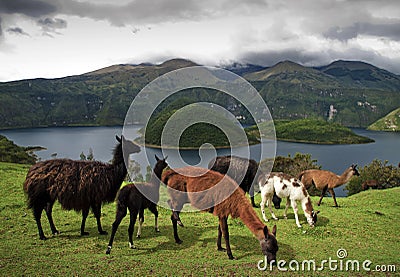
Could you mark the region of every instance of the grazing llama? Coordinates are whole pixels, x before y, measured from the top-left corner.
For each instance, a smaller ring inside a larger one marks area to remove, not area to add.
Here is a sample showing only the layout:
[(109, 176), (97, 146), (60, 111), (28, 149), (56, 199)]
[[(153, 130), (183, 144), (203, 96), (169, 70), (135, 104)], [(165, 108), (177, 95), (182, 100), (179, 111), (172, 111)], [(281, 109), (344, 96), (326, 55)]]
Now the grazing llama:
[(352, 176), (359, 176), (358, 170), (356, 169), (357, 165), (352, 165), (344, 171), (340, 176), (332, 172), (324, 170), (313, 169), (304, 171), (299, 174), (298, 177), (301, 181), (306, 187), (307, 189), (313, 185), (319, 190), (321, 191), (321, 196), (319, 201), (317, 205), (318, 205), (319, 207), (326, 192), (329, 191), (332, 196), (334, 201), (335, 207), (339, 207), (336, 200), (335, 195), (334, 188), (338, 187), (346, 183), (350, 180)]
[(179, 214), (185, 203), (189, 203), (194, 207), (202, 211), (209, 212), (218, 217), (219, 221), (217, 245), (219, 251), (226, 251), (221, 245), (221, 235), (225, 236), (226, 250), (229, 259), (234, 259), (230, 246), (227, 220), (229, 215), (234, 218), (240, 218), (243, 222), (256, 237), (259, 241), (263, 253), (267, 258), (268, 262), (275, 261), (278, 248), (276, 237), (276, 226), (273, 227), (272, 232), (262, 222), (259, 218), (249, 202), (236, 182), (228, 176), (202, 168), (190, 166), (174, 170), (165, 171), (162, 177), (162, 182), (168, 186), (168, 192), (170, 196), (169, 204), (173, 212), (171, 218), (173, 226), (175, 242), (179, 244), (183, 241), (178, 237), (177, 224), (183, 226)]
[(273, 219), (278, 220), (273, 211), (271, 206), (272, 198), (275, 192), (282, 199), (286, 198), (287, 200), (284, 214), (284, 218), (287, 219), (287, 212), (290, 202), (293, 209), (297, 226), (301, 228), (298, 217), (298, 210), (296, 201), (300, 201), (300, 202), (308, 223), (312, 228), (316, 224), (318, 211), (314, 212), (310, 197), (304, 185), (296, 179), (284, 173), (280, 172), (274, 173), (274, 172), (264, 176), (260, 176), (259, 181), (261, 192), (261, 208), (263, 219), (268, 222), (264, 210), (266, 202), (273, 218)]
[(46, 240), (41, 223), (41, 215), (43, 210), (45, 210), (53, 236), (59, 233), (54, 224), (52, 216), (52, 208), (55, 201), (59, 201), (63, 209), (69, 210), (82, 211), (81, 235), (88, 235), (89, 233), (85, 231), (85, 223), (91, 207), (97, 221), (98, 232), (101, 234), (108, 234), (102, 228), (100, 220), (101, 214), (101, 204), (106, 203), (113, 202), (120, 187), (127, 174), (127, 170), (124, 158), (124, 154), (136, 153), (140, 151), (140, 147), (122, 137), (115, 136), (118, 142), (114, 150), (114, 156), (111, 164), (104, 163), (97, 161), (78, 161), (67, 159), (56, 159), (44, 161), (37, 163), (30, 168), (23, 186), (23, 188), (27, 196), (28, 207), (32, 209), (37, 224), (40, 240)]
[(114, 222), (112, 225), (112, 231), (106, 253), (110, 255), (114, 238), (119, 225), (127, 213), (127, 209), (129, 209), (130, 215), (130, 222), (128, 230), (129, 246), (132, 250), (135, 248), (133, 241), (133, 236), (134, 226), (139, 213), (139, 225), (137, 235), (138, 239), (141, 234), (142, 225), (144, 221), (144, 211), (147, 207), (155, 216), (155, 231), (159, 233), (158, 224), (158, 217), (157, 204), (159, 200), (159, 192), (160, 182), (162, 171), (169, 165), (164, 161), (167, 159), (160, 159), (155, 155), (156, 161), (149, 183), (143, 183), (129, 184), (123, 187), (120, 191), (117, 198), (117, 202), (116, 217)]
[[(251, 159), (244, 158), (236, 156), (229, 156), (219, 156), (211, 160), (208, 165), (209, 169), (219, 172), (223, 174), (226, 174), (238, 183), (239, 187), (250, 194), (251, 202), (253, 207), (257, 207), (254, 201), (254, 187), (253, 183), (257, 173), (258, 169), (258, 164), (255, 160)], [(274, 195), (273, 201), (275, 208), (279, 209), (280, 205), (281, 199)]]

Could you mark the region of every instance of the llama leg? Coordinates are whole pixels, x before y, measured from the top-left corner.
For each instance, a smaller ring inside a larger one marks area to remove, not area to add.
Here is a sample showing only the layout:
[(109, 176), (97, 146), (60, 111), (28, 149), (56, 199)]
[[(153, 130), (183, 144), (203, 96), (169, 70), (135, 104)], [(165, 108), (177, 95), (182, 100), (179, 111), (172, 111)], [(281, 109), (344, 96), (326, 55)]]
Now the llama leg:
[(329, 189), (329, 191), (334, 201), (335, 207), (339, 207), (336, 200), (335, 195), (334, 189)]
[(230, 246), (229, 237), (229, 233), (227, 221), (227, 217), (221, 217), (219, 218), (219, 222), (221, 229), (222, 233), (224, 237), (226, 245), (226, 249), (228, 257), (232, 260), (235, 259), (232, 254), (232, 252)]
[(142, 208), (139, 212), (139, 224), (137, 234), (137, 238), (140, 238), (142, 229), (142, 227), (144, 220), (144, 211)]
[(126, 207), (121, 207), (117, 206), (116, 218), (112, 225), (112, 231), (107, 249), (106, 254), (110, 254), (114, 238), (117, 230), (122, 220), (126, 215), (127, 214)]
[(284, 214), (284, 218), (287, 219), (287, 213), (290, 203), (290, 199), (288, 196), (286, 203)]
[(226, 249), (222, 247), (221, 243), (222, 237), (222, 233), (221, 226), (219, 223), (218, 227), (218, 231), (217, 246), (217, 250), (220, 251), (226, 251)]
[(137, 217), (137, 211), (134, 211), (130, 210), (130, 223), (128, 229), (129, 246), (131, 249), (135, 249), (136, 248), (133, 243), (133, 237), (134, 227)]
[[(179, 212), (174, 212), (173, 210), (173, 214), (171, 216), (171, 220), (173, 225), (173, 229), (175, 241), (177, 244), (181, 244), (183, 241), (179, 238), (177, 230), (177, 219), (175, 218), (179, 218)], [(174, 213), (178, 214), (175, 217)]]
[(299, 222), (298, 215), (298, 211), (297, 204), (295, 200), (291, 200), (291, 205), (293, 209), (295, 217), (296, 223), (296, 225), (300, 228), (302, 227), (300, 223)]
[(268, 199), (267, 201), (269, 210), (272, 216), (272, 217), (274, 220), (278, 220), (278, 219), (275, 215), (272, 208), (272, 195), (268, 195)]
[(158, 225), (158, 212), (157, 207), (154, 203), (154, 205), (150, 205), (149, 210), (154, 214), (155, 218), (155, 230), (156, 232), (160, 232)]
[(33, 208), (33, 212), (38, 229), (39, 236), (40, 240), (45, 240), (47, 239), (44, 234), (41, 223), (41, 217), (42, 211), (44, 207), (40, 206), (34, 206)]
[[(179, 216), (179, 214), (182, 208), (183, 208), (183, 204), (179, 204), (177, 201), (173, 201), (169, 200), (167, 202), (169, 205), (172, 211), (172, 216), (176, 222), (176, 223), (182, 227), (184, 227), (184, 226)], [(171, 219), (172, 221), (172, 218)]]
[(102, 229), (101, 222), (101, 205), (93, 205), (92, 208), (92, 210), (95, 216), (97, 223), (98, 230), (99, 234), (103, 235), (107, 235), (108, 233)]
[(265, 196), (262, 196), (262, 200), (260, 204), (262, 214), (262, 218), (263, 216), (264, 221), (268, 222), (268, 219), (266, 218), (265, 211), (265, 207), (266, 201), (267, 201)]
[(321, 193), (321, 196), (319, 201), (317, 205), (320, 206), (321, 203), (323, 198), (327, 191), (328, 187), (327, 185), (326, 187), (324, 187)]
[(252, 206), (255, 208), (257, 208), (257, 205), (255, 204), (254, 197), (254, 186), (252, 185), (249, 190), (249, 192), (251, 200)]
[(59, 234), (60, 233), (56, 228), (53, 221), (52, 214), (52, 208), (54, 203), (48, 202), (45, 209), (46, 213), (50, 226), (51, 230), (53, 235)]
[(89, 235), (89, 233), (84, 231), (85, 229), (85, 224), (87, 217), (89, 213), (89, 208), (84, 208), (82, 211), (82, 215), (81, 232), (81, 236), (88, 235)]

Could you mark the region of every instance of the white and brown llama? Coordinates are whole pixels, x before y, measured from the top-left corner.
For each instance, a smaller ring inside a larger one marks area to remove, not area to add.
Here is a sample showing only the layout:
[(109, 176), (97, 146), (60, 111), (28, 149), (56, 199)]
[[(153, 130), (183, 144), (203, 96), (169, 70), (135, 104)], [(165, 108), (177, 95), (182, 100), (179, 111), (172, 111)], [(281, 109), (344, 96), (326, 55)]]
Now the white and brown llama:
[(307, 189), (311, 187), (314, 184), (317, 189), (321, 191), (321, 196), (319, 201), (318, 206), (320, 205), (325, 194), (328, 190), (331, 195), (334, 201), (335, 207), (339, 207), (336, 201), (334, 189), (348, 182), (354, 175), (359, 176), (360, 175), (357, 169), (356, 170), (357, 165), (352, 165), (344, 171), (340, 176), (332, 172), (324, 170), (312, 169), (303, 171), (298, 175), (298, 179), (304, 184)]
[(261, 198), (262, 200), (260, 205), (263, 218), (266, 222), (268, 220), (265, 214), (265, 205), (267, 204), (273, 219), (278, 220), (272, 209), (272, 199), (275, 192), (278, 197), (287, 199), (284, 215), (285, 220), (287, 217), (287, 211), (290, 203), (293, 209), (297, 227), (302, 228), (298, 218), (298, 210), (296, 201), (300, 201), (300, 202), (308, 223), (312, 228), (316, 224), (318, 211), (314, 212), (310, 197), (304, 185), (299, 180), (281, 172), (273, 172), (266, 175), (261, 175), (259, 178), (259, 184), (261, 192)]

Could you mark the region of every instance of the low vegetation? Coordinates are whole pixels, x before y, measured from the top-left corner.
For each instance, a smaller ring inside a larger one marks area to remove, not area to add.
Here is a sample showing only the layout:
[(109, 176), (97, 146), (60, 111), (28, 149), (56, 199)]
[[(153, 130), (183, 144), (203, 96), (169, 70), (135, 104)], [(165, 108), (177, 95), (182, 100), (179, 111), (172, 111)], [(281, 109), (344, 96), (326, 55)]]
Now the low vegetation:
[[(340, 208), (332, 208), (330, 204), (322, 203), (315, 228), (306, 227), (304, 215), (299, 214), (300, 222), (304, 225), (302, 229), (295, 226), (293, 213), (289, 209), (288, 220), (283, 220), (283, 210), (276, 210), (279, 221), (267, 222), (268, 228), (277, 225), (277, 236), (279, 247), (277, 258), (287, 263), (280, 266), (290, 272), (281, 272), (276, 266), (270, 273), (268, 267), (264, 273), (257, 269), (257, 263), (263, 259), (259, 244), (244, 224), (239, 220), (228, 219), (231, 246), (237, 260), (228, 260), (225, 253), (217, 251), (216, 243), (217, 233), (217, 220), (214, 216), (204, 213), (182, 213), (181, 217), (187, 225), (179, 230), (184, 244), (179, 245), (175, 243), (170, 219), (171, 211), (160, 208), (159, 223), (160, 233), (154, 233), (153, 215), (146, 210), (141, 238), (136, 240), (136, 249), (129, 249), (127, 239), (128, 219), (123, 220), (115, 238), (112, 255), (105, 254), (109, 237), (98, 235), (95, 219), (88, 219), (87, 228), (91, 236), (83, 237), (79, 236), (80, 218), (74, 212), (62, 210), (58, 203), (54, 206), (53, 216), (62, 233), (45, 241), (38, 240), (36, 224), (31, 213), (27, 208), (22, 186), (28, 166), (0, 162), (0, 189), (2, 193), (0, 200), (0, 249), (0, 268), (2, 276), (107, 276), (127, 275), (132, 276), (238, 276), (285, 276), (296, 274), (302, 276), (315, 274), (313, 270), (302, 269), (302, 260), (314, 260), (319, 276), (345, 276), (354, 275), (361, 276), (368, 273), (362, 268), (362, 261), (371, 260), (369, 276), (382, 276), (376, 271), (378, 265), (389, 274), (400, 271), (398, 229), (398, 208), (400, 204), (400, 188), (393, 188), (386, 190), (370, 190), (342, 199)], [(115, 203), (104, 205), (102, 212), (102, 223), (109, 233), (115, 217)], [(346, 261), (359, 261), (360, 271), (350, 268), (346, 272)], [(345, 249), (348, 255), (341, 260), (337, 255), (338, 249)], [(318, 270), (323, 260), (337, 260), (331, 264), (331, 271), (327, 261), (322, 270)], [(293, 260), (299, 262), (299, 272), (294, 272), (290, 269), (296, 267), (296, 262), (288, 263)], [(44, 224), (44, 230), (47, 235), (51, 232), (48, 224)], [(257, 214), (261, 218), (260, 210), (256, 209)], [(317, 197), (312, 197), (313, 203), (317, 201)], [(255, 201), (261, 201), (258, 194)], [(344, 262), (340, 270), (340, 261)]]

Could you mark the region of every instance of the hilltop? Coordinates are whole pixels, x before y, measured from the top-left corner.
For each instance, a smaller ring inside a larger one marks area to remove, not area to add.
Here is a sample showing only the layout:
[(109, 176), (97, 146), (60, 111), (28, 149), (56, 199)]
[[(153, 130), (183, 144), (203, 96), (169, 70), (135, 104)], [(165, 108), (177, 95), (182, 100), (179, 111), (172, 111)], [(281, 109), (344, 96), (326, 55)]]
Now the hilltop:
[[(274, 119), (298, 119), (314, 117), (327, 118), (330, 110), (332, 111), (332, 121), (351, 127), (366, 127), (400, 106), (400, 76), (359, 61), (337, 61), (325, 66), (316, 68), (303, 66), (290, 61), (284, 61), (267, 68), (262, 66), (233, 64), (224, 66), (243, 76), (257, 89), (269, 108)], [(54, 79), (45, 79), (41, 78), (0, 83), (0, 128), (15, 128), (49, 126), (91, 126), (122, 125), (130, 104), (143, 87), (156, 78), (170, 71), (199, 64), (183, 59), (173, 59), (160, 64), (141, 63), (136, 65), (128, 64), (114, 65), (80, 75)], [(253, 124), (247, 110), (233, 99), (221, 92), (198, 89), (188, 91), (193, 101), (216, 101), (239, 118), (242, 124)], [(169, 104), (184, 94), (168, 100)], [(139, 118), (137, 123), (144, 123)], [(157, 109), (158, 113), (163, 107)]]

